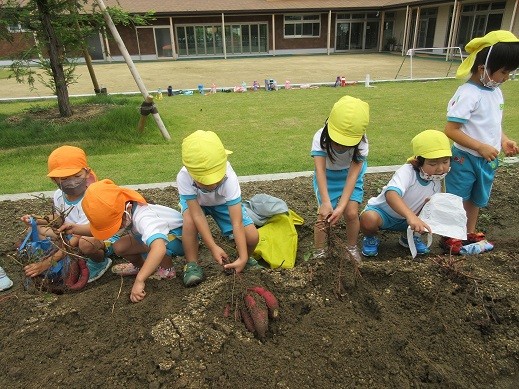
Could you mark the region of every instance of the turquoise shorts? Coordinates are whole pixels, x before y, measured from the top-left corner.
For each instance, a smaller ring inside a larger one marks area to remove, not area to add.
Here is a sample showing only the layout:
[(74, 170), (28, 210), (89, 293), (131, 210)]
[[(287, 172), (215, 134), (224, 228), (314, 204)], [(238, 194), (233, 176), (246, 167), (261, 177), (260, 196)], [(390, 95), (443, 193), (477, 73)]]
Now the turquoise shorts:
[(496, 170), (498, 166), (498, 158), (490, 162), (481, 157), (477, 157), (453, 146), (452, 149), (451, 169), (445, 179), (447, 193), (451, 193), (460, 196), (464, 201), (469, 200), (478, 207), (485, 207), (488, 203)]
[[(333, 208), (335, 209), (341, 196), (342, 195), (349, 169), (337, 170), (330, 170), (326, 169), (326, 176), (328, 193)], [(362, 204), (364, 192), (363, 187), (364, 177), (367, 167), (367, 162), (364, 161), (353, 191), (349, 199)], [(318, 188), (316, 175), (314, 173), (313, 178), (313, 187), (317, 200), (319, 206), (321, 206), (322, 202)]]
[[(174, 257), (177, 256), (184, 256), (184, 252), (182, 242), (182, 227), (178, 227), (178, 228), (170, 230), (167, 236), (166, 255)], [(145, 244), (142, 240), (142, 235), (138, 234), (132, 234), (136, 240)], [(141, 254), (143, 260), (147, 258), (148, 253)], [(105, 240), (105, 247), (107, 243)], [(116, 242), (118, 239), (115, 239)]]
[[(227, 203), (222, 205), (210, 206), (201, 206), (202, 210), (203, 210), (205, 215), (210, 215), (215, 221), (224, 236), (230, 236), (233, 232), (230, 216)], [(249, 217), (243, 204), (241, 202), (242, 218), (243, 227), (253, 224), (253, 220)], [(182, 215), (187, 209), (187, 203), (184, 199), (180, 199), (179, 205), (180, 205)]]
[(381, 217), (382, 221), (382, 225), (380, 228), (381, 230), (402, 231), (407, 230), (408, 226), (406, 219), (397, 218), (388, 214), (388, 213), (378, 207), (374, 206), (367, 205), (361, 213), (368, 211), (373, 211), (377, 213)]

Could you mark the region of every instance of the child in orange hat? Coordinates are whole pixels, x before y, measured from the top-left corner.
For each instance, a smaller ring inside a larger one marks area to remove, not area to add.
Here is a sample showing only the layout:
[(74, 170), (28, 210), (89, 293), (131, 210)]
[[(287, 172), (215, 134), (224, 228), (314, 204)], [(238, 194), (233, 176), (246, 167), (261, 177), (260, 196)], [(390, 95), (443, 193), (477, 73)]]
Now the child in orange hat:
[(172, 257), (184, 255), (182, 244), (182, 215), (176, 210), (158, 204), (148, 204), (144, 197), (134, 190), (115, 185), (111, 180), (104, 179), (89, 186), (83, 199), (83, 208), (90, 223), (90, 229), (94, 237), (101, 240), (109, 238), (116, 235), (121, 237), (112, 244), (114, 252), (130, 262), (116, 265), (111, 269), (115, 273), (122, 276), (136, 275), (130, 296), (131, 302), (138, 302), (145, 298), (145, 282), (148, 278), (169, 279), (175, 277), (175, 269), (173, 268)]
[[(49, 225), (53, 220), (64, 217), (63, 222), (56, 232), (65, 232), (69, 240), (68, 244), (74, 247), (78, 247), (82, 255), (88, 258), (86, 262), (89, 269), (89, 283), (102, 276), (111, 265), (111, 259), (105, 255), (105, 242), (92, 238), (88, 220), (82, 209), (82, 200), (88, 185), (96, 181), (96, 175), (88, 166), (85, 152), (80, 148), (73, 146), (65, 145), (54, 150), (48, 157), (48, 175), (58, 187), (53, 196), (54, 214), (43, 217), (36, 218), (40, 237), (47, 237), (59, 243), (57, 235)], [(25, 266), (24, 270), (26, 277), (35, 277), (43, 274), (53, 267), (52, 271), (59, 271), (62, 266), (60, 262), (58, 266), (52, 266), (65, 257), (65, 252), (58, 249), (55, 253), (38, 261)], [(32, 215), (25, 215), (20, 219), (29, 226)]]
[[(258, 267), (257, 262), (251, 256), (259, 240), (258, 232), (252, 220), (248, 215), (242, 203), (240, 186), (236, 174), (227, 160), (227, 155), (232, 153), (225, 149), (217, 134), (211, 131), (198, 130), (184, 139), (182, 145), (182, 160), (184, 165), (177, 176), (177, 184), (180, 197), (180, 204), (184, 218), (183, 237), (184, 250), (187, 263), (184, 269), (183, 281), (186, 286), (193, 286), (203, 281), (203, 270), (198, 264), (199, 234), (215, 260), (226, 269), (234, 269), (239, 273), (246, 267)], [(223, 248), (216, 244), (207, 221), (206, 215), (211, 215), (225, 236), (234, 238), (238, 254), (236, 261), (228, 263), (228, 255)]]

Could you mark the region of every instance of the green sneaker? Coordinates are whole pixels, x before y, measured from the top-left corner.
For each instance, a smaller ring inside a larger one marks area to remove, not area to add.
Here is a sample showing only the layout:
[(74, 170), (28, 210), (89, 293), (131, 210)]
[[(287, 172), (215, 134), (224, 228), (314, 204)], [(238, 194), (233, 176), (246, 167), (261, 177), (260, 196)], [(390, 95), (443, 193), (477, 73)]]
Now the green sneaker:
[(251, 257), (250, 257), (247, 262), (245, 267), (244, 270), (254, 270), (263, 269), (263, 265), (262, 267), (255, 258)]
[(194, 286), (198, 284), (203, 281), (204, 275), (203, 269), (195, 262), (189, 262), (184, 266), (183, 278), (183, 282), (186, 287)]

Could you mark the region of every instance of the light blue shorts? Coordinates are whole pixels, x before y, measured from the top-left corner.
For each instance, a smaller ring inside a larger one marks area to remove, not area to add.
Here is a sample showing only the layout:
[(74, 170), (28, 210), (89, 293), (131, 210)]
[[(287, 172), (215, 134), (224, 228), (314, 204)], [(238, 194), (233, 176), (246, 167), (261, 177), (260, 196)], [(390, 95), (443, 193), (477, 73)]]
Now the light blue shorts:
[[(341, 196), (342, 195), (349, 169), (337, 170), (330, 170), (326, 169), (326, 176), (328, 192), (332, 206), (335, 209)], [(362, 204), (364, 192), (363, 187), (364, 177), (367, 167), (367, 162), (364, 161), (353, 191), (349, 199)], [(317, 200), (319, 206), (321, 206), (322, 202), (318, 188), (316, 175), (314, 173), (313, 178), (313, 187)]]
[[(178, 227), (178, 228), (170, 230), (167, 236), (166, 255), (174, 257), (177, 256), (184, 256), (184, 252), (182, 242), (182, 227)], [(142, 235), (138, 234), (133, 234), (133, 236), (138, 242), (146, 243), (142, 241)], [(141, 255), (145, 260), (148, 254), (148, 253), (142, 254)]]
[(382, 230), (401, 231), (405, 231), (408, 227), (407, 220), (395, 217), (390, 215), (382, 209), (375, 206), (366, 205), (364, 209), (361, 214), (367, 211), (373, 211), (377, 213), (381, 217), (382, 221), (382, 226), (379, 228)]
[(496, 170), (498, 166), (498, 159), (488, 162), (483, 158), (472, 155), (453, 146), (452, 149), (451, 169), (445, 178), (446, 188), (447, 192), (460, 196), (464, 200), (469, 200), (478, 207), (485, 207), (488, 203)]
[[(230, 236), (233, 232), (230, 216), (227, 204), (221, 204), (223, 205), (211, 206), (201, 206), (202, 210), (203, 210), (205, 215), (210, 215), (215, 221), (224, 236)], [(241, 206), (242, 214), (242, 222), (244, 227), (249, 225), (254, 224), (252, 219), (248, 215), (244, 206), (242, 202)], [(186, 203), (188, 202), (181, 198), (179, 203), (181, 210), (182, 215), (188, 207)]]

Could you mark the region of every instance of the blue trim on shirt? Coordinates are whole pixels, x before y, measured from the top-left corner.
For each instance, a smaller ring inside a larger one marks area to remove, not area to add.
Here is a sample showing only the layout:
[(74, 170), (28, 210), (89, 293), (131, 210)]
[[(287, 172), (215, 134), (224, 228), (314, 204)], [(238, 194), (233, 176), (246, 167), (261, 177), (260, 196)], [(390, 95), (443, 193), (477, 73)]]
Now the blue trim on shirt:
[(402, 192), (400, 188), (392, 186), (386, 188), (385, 192), (392, 191), (398, 192), (397, 193), (401, 198), (402, 196)]
[(197, 199), (197, 195), (196, 194), (190, 195), (182, 195), (181, 193), (180, 198), (180, 199), (185, 201)]
[(468, 119), (459, 118), (447, 116), (447, 121), (452, 122), (460, 123), (464, 124), (468, 122)]
[(167, 236), (161, 233), (157, 233), (153, 235), (145, 242), (148, 247), (150, 246), (152, 242), (158, 239), (162, 239), (166, 242), (168, 242), (168, 240)]
[(231, 206), (236, 204), (241, 203), (242, 199), (241, 200), (241, 196), (237, 198), (229, 201), (225, 203), (227, 204), (225, 205)]
[(311, 156), (327, 157), (327, 153), (323, 151), (311, 151)]

